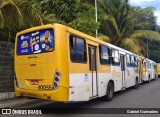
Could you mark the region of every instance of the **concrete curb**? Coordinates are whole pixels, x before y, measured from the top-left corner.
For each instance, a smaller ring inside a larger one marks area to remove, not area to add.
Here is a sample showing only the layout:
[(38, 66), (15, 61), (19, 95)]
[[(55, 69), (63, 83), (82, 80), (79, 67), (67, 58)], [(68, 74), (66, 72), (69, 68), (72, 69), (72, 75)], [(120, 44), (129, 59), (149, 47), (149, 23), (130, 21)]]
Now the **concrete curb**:
[(29, 104), (32, 108), (32, 105), (42, 103), (40, 102), (44, 102), (40, 99), (27, 99), (24, 97), (18, 97), (20, 98), (15, 98), (2, 101), (0, 101), (1, 105), (0, 103), (0, 108), (21, 108), (22, 107), (23, 109), (23, 106), (29, 106)]
[(15, 93), (16, 92), (6, 92), (4, 93), (0, 93), (0, 101), (3, 100), (9, 99), (16, 98)]

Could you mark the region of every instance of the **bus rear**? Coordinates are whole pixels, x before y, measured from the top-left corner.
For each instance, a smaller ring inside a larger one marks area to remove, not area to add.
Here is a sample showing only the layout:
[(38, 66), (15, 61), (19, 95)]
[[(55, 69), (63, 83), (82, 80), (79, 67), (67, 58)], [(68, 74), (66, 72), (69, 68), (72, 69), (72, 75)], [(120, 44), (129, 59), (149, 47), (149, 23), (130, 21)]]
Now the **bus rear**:
[(29, 29), (28, 29), (17, 34), (17, 36), (15, 46), (15, 88), (16, 96), (24, 96), (33, 97), (52, 100), (59, 101), (68, 101), (68, 65), (66, 47), (67, 44), (66, 39), (66, 27), (58, 24), (54, 24), (56, 25), (49, 25), (41, 26)]
[(157, 68), (158, 78), (160, 78), (160, 63), (157, 63)]

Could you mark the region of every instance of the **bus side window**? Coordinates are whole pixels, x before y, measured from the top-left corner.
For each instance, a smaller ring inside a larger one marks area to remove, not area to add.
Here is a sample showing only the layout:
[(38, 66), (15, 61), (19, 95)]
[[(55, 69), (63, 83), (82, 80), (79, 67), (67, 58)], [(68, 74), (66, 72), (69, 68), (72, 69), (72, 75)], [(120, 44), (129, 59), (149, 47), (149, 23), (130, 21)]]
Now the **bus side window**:
[(72, 62), (82, 63), (86, 62), (87, 58), (86, 60), (87, 57), (86, 56), (86, 44), (84, 39), (82, 38), (77, 37), (72, 35), (70, 35), (70, 58)]
[(144, 60), (142, 58), (141, 65), (144, 65)]
[(131, 62), (130, 55), (127, 54), (127, 66), (130, 67), (131, 66)]
[(148, 69), (150, 69), (150, 62), (148, 60)]
[(135, 62), (134, 66), (137, 67), (138, 67), (138, 61), (137, 57), (134, 57), (134, 64)]
[(156, 69), (156, 66), (153, 62), (153, 69)]
[(131, 67), (134, 67), (135, 65), (135, 63), (134, 56), (130, 56), (131, 60)]
[(119, 54), (120, 53), (116, 50), (112, 49), (112, 65), (120, 65)]
[(157, 64), (154, 64), (154, 68), (156, 71), (157, 67)]
[(110, 64), (110, 49), (108, 47), (100, 45), (99, 47), (100, 61), (101, 64), (104, 65)]

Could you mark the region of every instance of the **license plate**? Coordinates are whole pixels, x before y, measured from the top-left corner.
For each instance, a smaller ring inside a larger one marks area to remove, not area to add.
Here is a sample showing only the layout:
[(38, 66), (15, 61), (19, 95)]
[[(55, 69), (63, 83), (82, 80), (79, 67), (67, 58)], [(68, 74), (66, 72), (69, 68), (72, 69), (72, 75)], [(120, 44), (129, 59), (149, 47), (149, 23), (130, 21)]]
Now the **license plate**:
[(30, 83), (32, 85), (38, 85), (39, 84), (38, 80), (31, 80)]

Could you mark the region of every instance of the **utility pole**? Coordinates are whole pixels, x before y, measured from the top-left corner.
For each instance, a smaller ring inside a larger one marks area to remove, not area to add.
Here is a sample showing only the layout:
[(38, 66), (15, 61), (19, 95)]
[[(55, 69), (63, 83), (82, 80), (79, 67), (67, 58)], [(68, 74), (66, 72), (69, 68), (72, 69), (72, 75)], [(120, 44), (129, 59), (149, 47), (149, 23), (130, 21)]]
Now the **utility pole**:
[[(96, 22), (97, 24), (97, 0), (95, 0), (95, 12)], [(96, 28), (96, 38), (98, 38), (98, 30)]]

